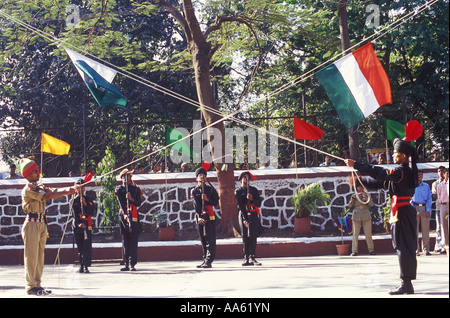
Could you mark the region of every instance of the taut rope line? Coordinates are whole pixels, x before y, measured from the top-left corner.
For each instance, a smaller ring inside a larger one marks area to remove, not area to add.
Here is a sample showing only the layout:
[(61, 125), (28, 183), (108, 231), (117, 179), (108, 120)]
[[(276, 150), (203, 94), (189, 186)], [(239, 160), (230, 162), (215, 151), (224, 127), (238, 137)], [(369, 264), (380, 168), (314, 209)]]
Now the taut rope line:
[[(185, 102), (195, 107), (200, 107), (216, 115), (223, 116), (220, 111), (210, 106), (200, 104), (200, 103), (173, 91), (170, 90), (121, 68), (114, 65), (106, 61), (96, 57), (70, 44), (56, 38), (51, 35), (32, 26), (15, 18), (0, 9), (0, 14), (27, 29), (37, 34), (51, 42), (70, 47), (88, 56), (92, 57), (113, 68), (122, 75), (138, 82), (146, 86)], [(413, 11), (408, 13), (404, 16), (388, 25), (381, 30), (381, 34), (374, 34), (351, 47), (351, 50), (372, 38), (378, 39), (397, 28), (414, 16), (422, 12), (440, 0), (432, 0)], [(277, 89), (267, 97), (266, 96), (255, 102), (257, 103), (262, 100), (277, 95), (291, 87), (299, 83), (308, 79), (314, 75), (313, 72), (328, 63), (334, 60), (344, 53), (340, 53), (301, 76), (293, 80), (289, 83)], [(299, 142), (294, 139), (280, 135), (276, 133), (266, 130), (266, 133), (287, 141), (335, 158), (339, 160), (345, 160), (342, 158)], [(246, 122), (243, 120), (229, 116), (230, 119), (236, 122), (258, 130), (264, 129)], [(130, 162), (129, 165), (147, 157), (145, 155), (143, 158)], [(160, 149), (159, 151), (167, 148), (167, 146)]]

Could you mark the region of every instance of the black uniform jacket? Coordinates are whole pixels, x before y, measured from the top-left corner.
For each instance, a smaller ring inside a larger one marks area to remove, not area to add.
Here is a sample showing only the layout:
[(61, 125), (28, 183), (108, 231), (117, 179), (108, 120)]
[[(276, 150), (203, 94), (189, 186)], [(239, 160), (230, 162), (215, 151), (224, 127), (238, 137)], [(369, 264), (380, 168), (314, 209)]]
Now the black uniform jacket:
[[(132, 194), (131, 195), (133, 200), (134, 201), (130, 200), (130, 208), (132, 204), (136, 208), (141, 205), (142, 200), (141, 193), (141, 189), (138, 187), (131, 184), (129, 184), (128, 187), (128, 192)], [(124, 213), (126, 213), (127, 206), (126, 191), (126, 187), (125, 185), (121, 185), (116, 188), (115, 193), (120, 203), (121, 208)], [(132, 215), (132, 221), (136, 222), (140, 222), (136, 211), (136, 215)]]
[(400, 165), (393, 169), (387, 170), (381, 167), (356, 162), (354, 167), (362, 174), (370, 177), (373, 179), (365, 179), (364, 182), (368, 187), (375, 188), (383, 188), (389, 191), (390, 196), (396, 195), (402, 197), (413, 197), (415, 190), (415, 183), (412, 174), (412, 170), (407, 163)]
[[(247, 193), (247, 187), (242, 186), (235, 190), (236, 199), (238, 204), (238, 206), (240, 211), (243, 218), (248, 221), (249, 219), (247, 209), (248, 211), (247, 204), (248, 206)], [(258, 189), (254, 187), (250, 186), (249, 187), (248, 191), (252, 196), (253, 200), (249, 202), (251, 203), (250, 204), (255, 206), (259, 208), (261, 206), (261, 202), (262, 200), (259, 193)]]
[[(198, 216), (206, 220), (209, 220), (210, 215), (207, 213), (203, 213), (208, 211), (202, 211), (202, 186), (198, 186), (191, 190), (191, 198), (194, 199), (194, 204), (195, 210)], [(204, 191), (209, 201), (205, 201), (204, 206), (205, 204), (205, 208), (208, 206), (213, 206), (217, 205), (219, 201), (219, 197), (217, 192), (215, 188), (206, 184), (204, 186)]]
[[(95, 212), (95, 207), (92, 199), (85, 195), (83, 196), (87, 204), (85, 207), (83, 204), (83, 211), (82, 212), (80, 198), (79, 196), (75, 196), (72, 207), (73, 211), (73, 227), (75, 232), (80, 232), (84, 231), (83, 229), (78, 226), (83, 222), (86, 226), (91, 225), (93, 224), (88, 224), (88, 221), (90, 218)], [(82, 214), (84, 211), (85, 217), (86, 218), (82, 218)]]

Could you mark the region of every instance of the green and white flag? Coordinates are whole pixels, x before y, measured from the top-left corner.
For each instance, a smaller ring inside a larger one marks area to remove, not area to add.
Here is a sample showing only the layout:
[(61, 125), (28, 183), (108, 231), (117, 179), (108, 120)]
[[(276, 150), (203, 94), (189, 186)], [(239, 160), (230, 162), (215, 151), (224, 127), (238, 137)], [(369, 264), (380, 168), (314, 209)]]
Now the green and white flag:
[(184, 162), (188, 162), (192, 158), (192, 154), (190, 144), (190, 139), (184, 140), (179, 140), (190, 134), (187, 130), (183, 128), (171, 128), (166, 126), (166, 145), (171, 145), (169, 144), (176, 143), (170, 147), (170, 148), (178, 153), (179, 151), (182, 154), (181, 159)]
[(88, 88), (97, 102), (101, 106), (116, 106), (125, 108), (127, 104), (127, 100), (114, 85), (111, 84), (117, 73), (117, 71), (67, 48), (65, 49)]

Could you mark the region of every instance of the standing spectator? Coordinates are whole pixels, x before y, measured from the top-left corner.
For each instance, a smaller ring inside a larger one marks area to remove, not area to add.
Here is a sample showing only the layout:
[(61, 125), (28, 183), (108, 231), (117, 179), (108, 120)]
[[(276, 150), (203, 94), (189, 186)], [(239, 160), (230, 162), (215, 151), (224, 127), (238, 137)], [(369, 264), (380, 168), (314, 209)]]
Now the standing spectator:
[(445, 253), (445, 249), (443, 247), (441, 243), (442, 237), (441, 231), (440, 214), (440, 209), (439, 202), (437, 199), (437, 185), (445, 179), (445, 172), (446, 168), (443, 166), (439, 166), (437, 171), (438, 175), (438, 179), (432, 184), (432, 197), (436, 202), (435, 218), (436, 222), (436, 242), (434, 250), (435, 252), (444, 253)]
[(328, 155), (325, 156), (325, 161), (319, 165), (321, 166), (319, 167), (323, 167), (334, 166), (337, 165), (332, 161), (332, 157)]
[(145, 168), (143, 164), (138, 164), (136, 167), (135, 171), (134, 169), (134, 174), (144, 174), (145, 172), (144, 170)]
[(189, 167), (187, 163), (182, 163), (181, 166), (181, 172), (189, 172)]
[(155, 173), (159, 173), (160, 171), (160, 167), (161, 169), (159, 162), (157, 162), (153, 164), (152, 167), (152, 171), (150, 172)]
[(442, 241), (443, 245), (448, 248), (449, 242), (449, 234), (448, 221), (445, 219), (449, 212), (449, 205), (448, 186), (449, 172), (448, 167), (445, 172), (445, 179), (437, 185), (437, 198), (439, 202), (440, 208), (440, 217), (441, 227)]
[(5, 178), (6, 179), (18, 179), (23, 178), (20, 175), (16, 174), (16, 166), (15, 164), (11, 164), (9, 168), (10, 168), (10, 175)]
[[(422, 250), (426, 255), (430, 255), (429, 236), (429, 225), (431, 213), (431, 208), (432, 198), (431, 191), (429, 185), (423, 182), (423, 171), (418, 170), (418, 181), (419, 185), (415, 188), (415, 193), (412, 199), (413, 206), (414, 206), (417, 212), (417, 234), (419, 233), (419, 229), (421, 226), (422, 234)], [(421, 255), (419, 254), (420, 246), (419, 241), (419, 237), (417, 236), (418, 241), (416, 255)]]
[(361, 199), (361, 201), (357, 199), (357, 194), (354, 194), (348, 206), (350, 209), (353, 208), (352, 220), (353, 226), (353, 232), (352, 251), (351, 256), (357, 256), (358, 252), (358, 239), (362, 225), (368, 248), (370, 255), (375, 255), (373, 239), (372, 238), (372, 227), (371, 214), (369, 208), (374, 206), (374, 204), (370, 195), (371, 194), (366, 193), (360, 184), (357, 188), (358, 194)]
[(433, 154), (433, 161), (438, 162), (442, 161), (440, 157), (440, 153), (439, 150), (435, 150)]

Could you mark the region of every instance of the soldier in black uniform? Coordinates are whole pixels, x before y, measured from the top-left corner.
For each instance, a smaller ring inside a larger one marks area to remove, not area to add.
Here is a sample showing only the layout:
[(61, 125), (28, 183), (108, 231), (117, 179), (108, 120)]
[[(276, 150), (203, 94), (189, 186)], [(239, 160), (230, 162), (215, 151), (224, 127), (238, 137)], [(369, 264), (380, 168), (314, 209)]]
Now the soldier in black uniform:
[(215, 188), (205, 183), (207, 174), (206, 170), (204, 168), (200, 168), (195, 171), (197, 186), (191, 192), (191, 196), (194, 200), (194, 203), (198, 228), (203, 250), (203, 263), (197, 266), (199, 268), (211, 268), (211, 265), (215, 258), (216, 248), (216, 227), (215, 216), (213, 207), (218, 204), (219, 198), (218, 194)]
[[(73, 201), (72, 209), (73, 211), (73, 221), (72, 225), (74, 233), (75, 241), (77, 245), (80, 266), (79, 273), (89, 273), (88, 267), (91, 266), (92, 250), (92, 216), (95, 211), (95, 207), (92, 200), (88, 196), (83, 194), (85, 187), (81, 187)], [(84, 184), (84, 180), (80, 179), (74, 184), (82, 186)]]
[[(364, 164), (348, 159), (344, 160), (349, 167), (353, 167), (361, 173), (372, 177), (362, 180), (366, 186), (376, 188), (384, 188), (388, 190), (392, 200), (391, 221), (390, 219), (393, 246), (397, 253), (400, 267), (400, 272), (401, 284), (397, 288), (390, 291), (390, 295), (407, 294), (413, 294), (414, 290), (411, 280), (416, 279), (417, 265), (416, 255), (417, 243), (417, 226), (416, 211), (410, 204), (410, 200), (413, 195), (418, 182), (417, 165), (416, 166), (417, 157), (415, 149), (410, 143), (397, 138), (393, 141), (394, 147), (393, 159), (395, 163), (401, 165), (391, 170), (386, 170), (380, 167)], [(409, 166), (409, 158), (411, 158), (412, 167)], [(357, 181), (351, 180), (352, 183)]]
[(244, 253), (245, 257), (243, 266), (258, 265), (263, 265), (255, 259), (255, 255), (257, 244), (257, 239), (261, 233), (260, 212), (259, 208), (261, 205), (261, 198), (258, 189), (249, 185), (249, 178), (256, 179), (247, 171), (240, 174), (239, 179), (241, 186), (235, 192), (239, 210), (239, 221), (244, 247)]
[(137, 207), (139, 207), (141, 203), (141, 189), (135, 185), (135, 184), (132, 180), (132, 171), (125, 169), (120, 172), (119, 176), (122, 180), (122, 185), (116, 188), (115, 193), (120, 205), (119, 218), (119, 225), (122, 236), (123, 252), (125, 266), (120, 271), (136, 271), (135, 266), (137, 263), (138, 241), (138, 237), (141, 231), (141, 227)]

